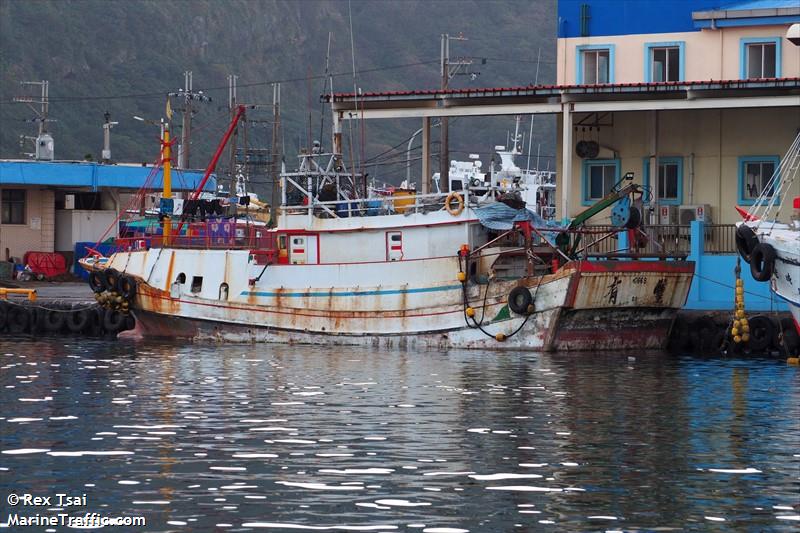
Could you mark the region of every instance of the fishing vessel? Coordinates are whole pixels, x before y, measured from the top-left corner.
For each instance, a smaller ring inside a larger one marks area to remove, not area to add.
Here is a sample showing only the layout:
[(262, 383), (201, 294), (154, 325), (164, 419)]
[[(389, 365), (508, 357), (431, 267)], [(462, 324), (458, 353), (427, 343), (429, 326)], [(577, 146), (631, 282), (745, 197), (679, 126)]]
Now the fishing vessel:
[[(523, 136), (519, 133), (520, 117), (517, 116), (515, 132), (507, 141), (507, 145), (493, 146), (499, 158), (499, 168), (492, 157), (488, 171), (484, 171), (482, 162), (477, 154), (469, 154), (470, 161), (451, 160), (449, 168), (448, 179), (449, 191), (460, 191), (468, 188), (476, 195), (484, 194), (495, 187), (517, 191), (527, 208), (546, 220), (554, 220), (556, 213), (556, 172), (539, 169), (537, 163), (536, 168), (530, 169), (530, 145), (527, 164), (525, 170), (517, 165), (516, 157), (523, 155), (522, 147), (524, 143)], [(439, 187), (440, 173), (433, 174), (433, 182)]]
[[(641, 217), (634, 206), (644, 191), (637, 184), (620, 182), (613, 192), (566, 225), (557, 225), (520, 206), (519, 191), (496, 183), (475, 193), (468, 187), (453, 192), (359, 198), (363, 177), (346, 169), (334, 134), (334, 151), (301, 153), (297, 170), (281, 174), (281, 204), (272, 229), (259, 228), (234, 241), (209, 241), (191, 234), (191, 219), (173, 220), (164, 212), (161, 235), (121, 242), (119, 251), (106, 258), (97, 254), (82, 260), (94, 291), (125, 300), (142, 336), (262, 342), (397, 346), (427, 348), (470, 348), (542, 350), (584, 350), (664, 347), (675, 313), (685, 302), (693, 274), (693, 263), (679, 260), (639, 260), (634, 257), (588, 257), (588, 245), (615, 232), (600, 235), (585, 226), (589, 219), (610, 206), (619, 231), (636, 231)], [(244, 109), (240, 107), (205, 174), (209, 175)], [(169, 156), (165, 160), (165, 182), (168, 176)]]
[(747, 212), (737, 207), (744, 220), (737, 224), (736, 237), (737, 248), (742, 259), (749, 264), (752, 277), (759, 282), (769, 282), (773, 293), (788, 304), (794, 326), (800, 336), (800, 196), (795, 196), (792, 200), (793, 213), (788, 223), (780, 223), (774, 219), (779, 212), (781, 196), (788, 196), (800, 172), (800, 134), (798, 134), (786, 155), (781, 161), (751, 208)]

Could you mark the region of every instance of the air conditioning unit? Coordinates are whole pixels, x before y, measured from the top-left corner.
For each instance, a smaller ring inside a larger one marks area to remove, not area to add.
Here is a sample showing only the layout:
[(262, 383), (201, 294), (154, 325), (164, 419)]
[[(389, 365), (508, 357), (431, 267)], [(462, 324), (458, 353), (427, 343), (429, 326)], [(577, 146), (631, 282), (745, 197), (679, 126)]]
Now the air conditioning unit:
[(697, 205), (682, 205), (679, 209), (679, 223), (682, 225), (687, 225), (694, 221), (700, 221), (709, 224), (712, 222), (711, 211), (710, 205), (706, 204), (699, 204)]
[(64, 208), (67, 209), (75, 209), (75, 195), (73, 194), (66, 194), (65, 197), (65, 203)]
[(677, 206), (671, 205), (662, 205), (658, 207), (658, 225), (674, 225), (678, 224), (678, 211)]

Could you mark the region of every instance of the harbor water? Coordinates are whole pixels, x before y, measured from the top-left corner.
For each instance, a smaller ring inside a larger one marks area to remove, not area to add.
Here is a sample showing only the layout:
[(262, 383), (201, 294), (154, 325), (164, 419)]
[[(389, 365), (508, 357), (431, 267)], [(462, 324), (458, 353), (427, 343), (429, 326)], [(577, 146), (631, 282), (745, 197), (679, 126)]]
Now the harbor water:
[[(64, 525), (28, 528), (14, 524), (19, 517), (97, 514), (110, 517), (144, 517), (146, 526), (106, 528), (112, 531), (379, 531), (430, 532), (696, 530), (793, 531), (800, 517), (800, 374), (783, 360), (678, 357), (646, 353), (548, 354), (468, 351), (416, 352), (339, 347), (196, 344), (0, 337), (0, 481), (3, 525), (13, 530), (70, 530)], [(13, 505), (11, 494), (54, 497), (49, 506)], [(82, 498), (77, 505), (58, 505), (56, 493)]]

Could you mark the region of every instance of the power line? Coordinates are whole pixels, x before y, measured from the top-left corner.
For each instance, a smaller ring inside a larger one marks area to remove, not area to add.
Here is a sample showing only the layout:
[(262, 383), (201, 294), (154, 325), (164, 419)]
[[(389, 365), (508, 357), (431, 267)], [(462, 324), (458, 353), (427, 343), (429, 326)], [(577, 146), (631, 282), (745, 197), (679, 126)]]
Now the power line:
[[(153, 98), (162, 98), (171, 91), (165, 89), (165, 91), (116, 95), (98, 96), (66, 96), (50, 97), (49, 102), (63, 102), (86, 101)], [(292, 78), (255, 82), (244, 84), (237, 84), (237, 88), (253, 87), (271, 85), (277, 83), (285, 83), (306, 82), (310, 80), (324, 79), (328, 76), (323, 75), (309, 76), (298, 78)], [(438, 59), (425, 61), (359, 70), (359, 74), (385, 71), (439, 63)], [(227, 90), (229, 86), (224, 86), (212, 87), (204, 89), (205, 92), (223, 90)], [(327, 75), (331, 77), (352, 76), (352, 72), (342, 72)], [(13, 101), (0, 101), (0, 103), (13, 103)]]

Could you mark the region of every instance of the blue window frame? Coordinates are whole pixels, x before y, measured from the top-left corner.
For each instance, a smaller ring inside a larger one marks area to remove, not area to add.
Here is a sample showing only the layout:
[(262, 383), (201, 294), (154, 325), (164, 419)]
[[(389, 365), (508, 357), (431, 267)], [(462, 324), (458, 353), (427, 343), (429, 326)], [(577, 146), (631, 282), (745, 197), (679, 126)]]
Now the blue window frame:
[(599, 84), (614, 83), (615, 53), (615, 46), (612, 44), (599, 44), (597, 45), (581, 45), (576, 47), (576, 84)]
[[(679, 205), (683, 203), (683, 157), (659, 157), (658, 162), (658, 172), (659, 176), (658, 189), (659, 194), (658, 205)], [(655, 196), (655, 184), (651, 185), (650, 174), (650, 158), (643, 158), (643, 184), (646, 189), (650, 189)]]
[[(769, 197), (773, 194), (779, 182), (769, 183), (773, 175), (778, 168), (780, 163), (780, 158), (777, 156), (743, 156), (738, 158), (738, 205), (753, 205), (758, 197), (769, 184)], [(776, 205), (780, 205), (780, 197), (775, 200)]]
[(604, 197), (620, 179), (620, 159), (598, 159), (596, 160), (584, 160), (582, 168), (582, 205), (591, 205), (598, 200)]
[(644, 48), (644, 80), (648, 83), (654, 82), (677, 81), (685, 81), (685, 41), (673, 41), (671, 42), (659, 42), (645, 43)]
[(764, 78), (781, 78), (781, 37), (760, 37), (758, 38), (741, 38), (740, 43), (740, 79)]

